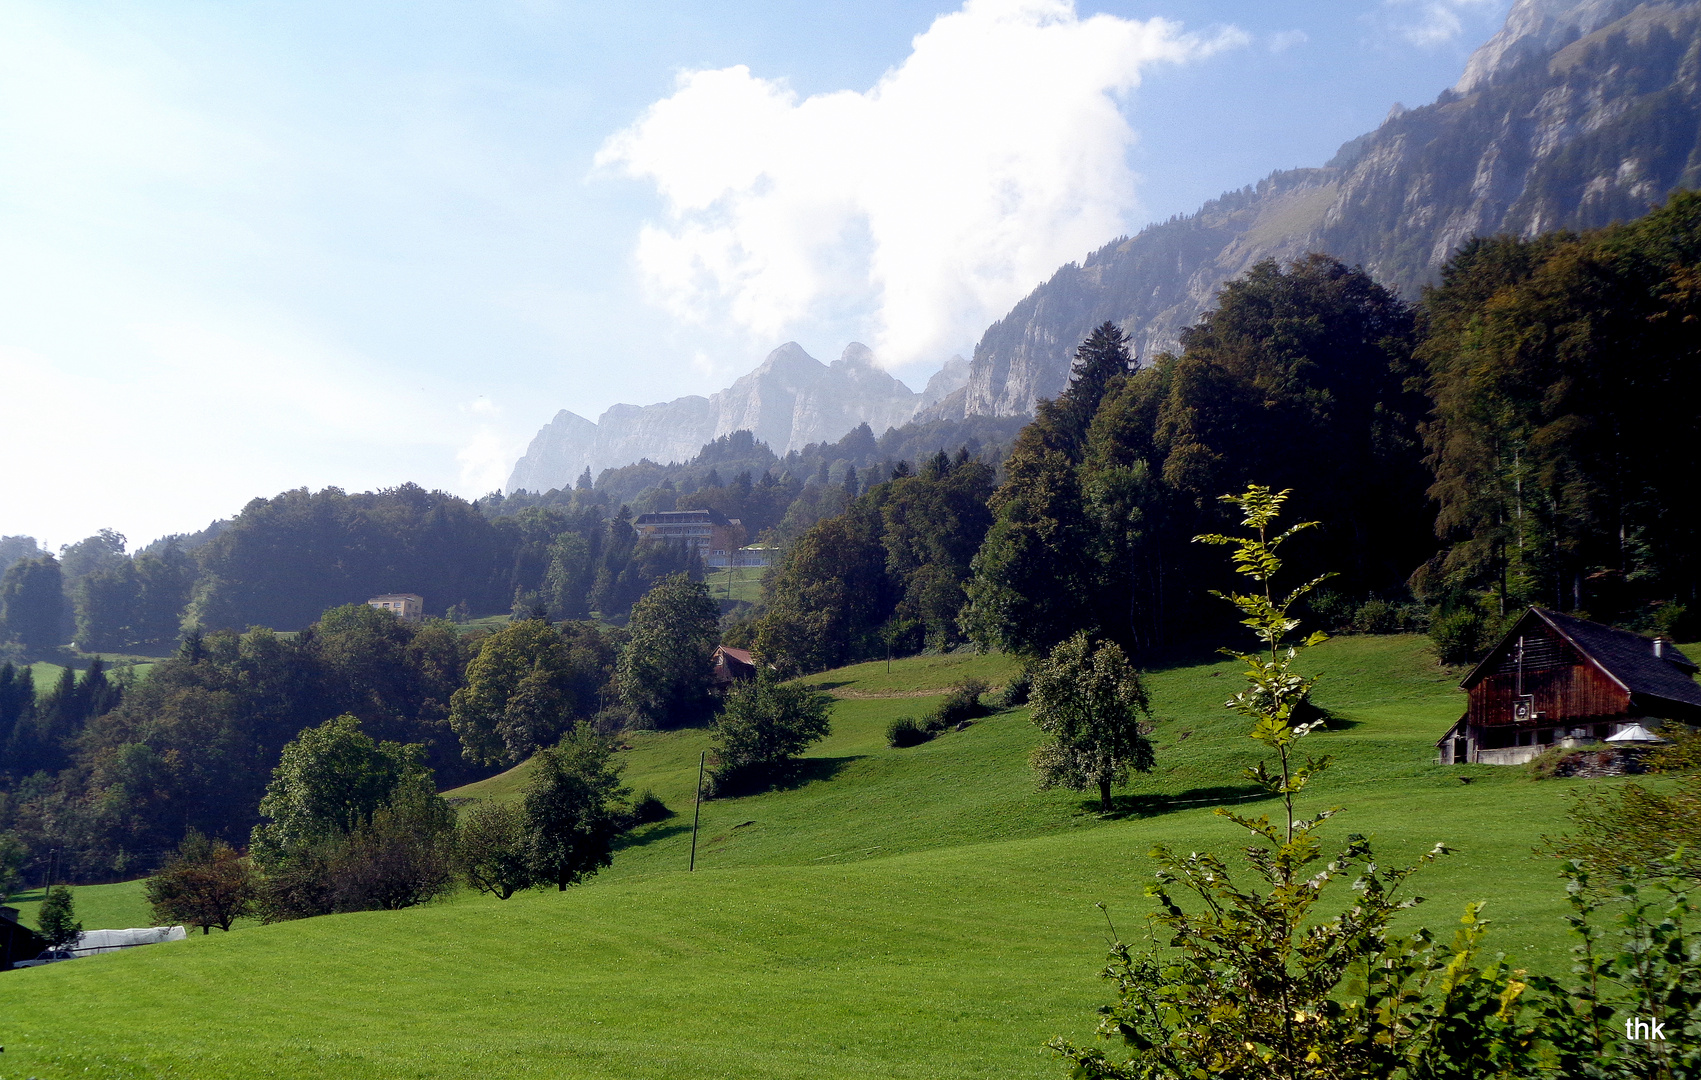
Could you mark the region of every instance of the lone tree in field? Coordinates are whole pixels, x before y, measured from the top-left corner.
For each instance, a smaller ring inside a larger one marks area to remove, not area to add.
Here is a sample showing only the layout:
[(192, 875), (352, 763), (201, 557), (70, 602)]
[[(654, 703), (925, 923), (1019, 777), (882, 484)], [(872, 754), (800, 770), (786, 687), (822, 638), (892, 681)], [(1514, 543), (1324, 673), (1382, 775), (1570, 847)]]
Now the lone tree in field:
[(221, 839), (212, 839), (191, 828), (178, 849), (158, 873), (146, 881), (144, 888), (155, 919), (162, 924), (181, 924), (201, 928), (206, 935), (214, 925), (227, 932), (236, 919), (252, 913), (258, 895), (257, 880), (246, 858)]
[(1042, 789), (1059, 786), (1078, 791), (1098, 790), (1103, 811), (1112, 811), (1111, 786), (1126, 781), (1129, 771), (1150, 771), (1155, 755), (1140, 718), (1149, 714), (1148, 698), (1141, 681), (1119, 646), (1109, 640), (1095, 646), (1086, 631), (1081, 631), (1057, 646), (1033, 674), (1030, 695), (1033, 722), (1050, 737), (1034, 750), (1031, 761)]
[(583, 723), (557, 745), (537, 753), (523, 799), (532, 873), (538, 883), (554, 883), (560, 891), (591, 876), (612, 863), (612, 840), (621, 830), (619, 801), (630, 792), (619, 784), (619, 763), (612, 761), (612, 747)]
[(715, 790), (723, 793), (774, 779), (805, 748), (829, 734), (831, 700), (827, 695), (803, 685), (780, 682), (765, 668), (755, 680), (736, 685), (727, 695), (723, 712), (715, 724), (711, 744)]

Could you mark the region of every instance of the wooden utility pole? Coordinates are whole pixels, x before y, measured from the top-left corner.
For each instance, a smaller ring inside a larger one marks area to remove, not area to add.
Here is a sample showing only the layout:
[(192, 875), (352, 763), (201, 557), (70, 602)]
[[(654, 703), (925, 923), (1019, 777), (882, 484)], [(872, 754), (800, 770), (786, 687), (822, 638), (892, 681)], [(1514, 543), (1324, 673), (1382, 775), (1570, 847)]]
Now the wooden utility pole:
[(697, 837), (700, 818), (701, 795), (704, 770), (706, 759), (706, 751), (700, 754), (700, 765), (697, 785), (690, 855), (688, 871), (694, 871), (695, 853), (697, 845)]

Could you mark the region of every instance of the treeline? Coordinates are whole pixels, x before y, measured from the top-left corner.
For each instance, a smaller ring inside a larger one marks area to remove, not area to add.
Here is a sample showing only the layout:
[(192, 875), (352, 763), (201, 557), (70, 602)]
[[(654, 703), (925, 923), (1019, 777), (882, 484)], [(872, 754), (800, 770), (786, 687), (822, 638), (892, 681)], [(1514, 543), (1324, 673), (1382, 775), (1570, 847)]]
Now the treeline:
[[(363, 746), (392, 762), (367, 779), (409, 777), (407, 806), (394, 805), (396, 833), (368, 839), (410, 844), (422, 823), (441, 833), (435, 792), (479, 779), (571, 740), (604, 740), (627, 729), (676, 727), (710, 720), (719, 709), (710, 658), (721, 634), (720, 609), (702, 582), (674, 572), (640, 598), (626, 627), (570, 620), (552, 624), (539, 610), (493, 631), (462, 628), (440, 618), (414, 623), (361, 603), (332, 608), (302, 632), (284, 635), (266, 628), (187, 635), (176, 656), (156, 664), (145, 679), (109, 676), (99, 659), (81, 676), (66, 667), (48, 692), (39, 694), (30, 668), (0, 663), (0, 849), (25, 854), (27, 877), (52, 866), (73, 881), (120, 877), (156, 867), (190, 833), (241, 849), (265, 816), (281, 821), (273, 789), (296, 773), (289, 751), (314, 731), (348, 728), (330, 742)], [(358, 851), (333, 852), (314, 837), (309, 859), (279, 878), (319, 883), (344, 873), (331, 864)], [(334, 785), (329, 795), (308, 800), (312, 814), (335, 816), (373, 793)], [(737, 764), (754, 776), (793, 752), (760, 740)], [(766, 707), (792, 692), (764, 680), (758, 703)], [(300, 900), (300, 914), (328, 901), (321, 891)], [(787, 717), (758, 709), (757, 727)], [(360, 811), (370, 825), (380, 802)]]
[(852, 498), (846, 511), (807, 530), (793, 545), (767, 585), (768, 608), (754, 627), (753, 640), (758, 653), (788, 671), (817, 670), (890, 651), (905, 655), (928, 645), (941, 649), (965, 640), (958, 620), (971, 561), (991, 519), (987, 502), (993, 491), (994, 469), (961, 451), (953, 459), (940, 450), (913, 476), (907, 462), (899, 462), (888, 478)]
[(302, 629), (328, 608), (387, 592), (420, 593), (430, 614), (460, 617), (542, 609), (556, 619), (597, 617), (618, 623), (656, 580), (674, 572), (702, 573), (683, 549), (640, 543), (632, 519), (659, 510), (712, 508), (743, 523), (747, 537), (785, 543), (818, 521), (841, 513), (856, 493), (888, 477), (895, 464), (947, 448), (996, 466), (1021, 423), (1017, 418), (973, 418), (890, 430), (879, 439), (864, 424), (834, 444), (815, 444), (780, 458), (745, 430), (720, 437), (684, 465), (659, 466), (647, 461), (605, 472), (594, 483), (587, 472), (572, 489), (467, 500), (411, 485), (369, 493), (301, 489), (251, 501), (236, 517), (192, 536), (167, 537), (130, 556), (124, 536), (106, 529), (53, 555), (27, 537), (0, 537), (0, 647), (6, 660), (49, 655), (70, 641), (84, 652), (170, 653), (186, 630)]
[(191, 828), (240, 846), (255, 823), (265, 786), (284, 746), (301, 731), (340, 714), (352, 715), (376, 739), (420, 746), (421, 763), (446, 787), (488, 774), (466, 762), (449, 722), (450, 704), (477, 646), (447, 621), (410, 624), (362, 603), (334, 608), (303, 632), (286, 636), (261, 627), (247, 632), (190, 633), (176, 656), (156, 664), (146, 679), (112, 681), (96, 660), (80, 680), (70, 668), (39, 702), (27, 668), (0, 667), (0, 832), (14, 832), (37, 862), (57, 851), (60, 866), (72, 877), (103, 877), (151, 866)]
[(1685, 192), (1642, 220), (1583, 235), (1480, 239), (1463, 246), (1419, 304), (1408, 304), (1359, 270), (1315, 253), (1285, 266), (1266, 261), (1222, 288), (1216, 308), (1183, 334), (1181, 350), (1136, 367), (1120, 330), (1106, 323), (1079, 348), (1070, 386), (1019, 433), (984, 512), (936, 516), (922, 528), (930, 556), (919, 564), (888, 542), (885, 500), (908, 485), (939, 482), (946, 473), (890, 480), (802, 534), (770, 581), (755, 648), (768, 660), (803, 671), (880, 655), (889, 648), (961, 639), (1035, 657), (1085, 627), (1137, 654), (1197, 637), (1224, 616), (1208, 595), (1228, 572), (1191, 538), (1228, 523), (1217, 494), (1257, 483), (1294, 490), (1292, 510), (1323, 525), (1293, 569), (1305, 577), (1335, 571), (1313, 614), (1384, 630), (1431, 623), (1445, 659), (1467, 660), (1499, 632), (1501, 618), (1531, 602), (1680, 636), (1694, 631), (1701, 518), (1681, 487), (1701, 462), (1693, 430), (1700, 370), (1701, 195)]

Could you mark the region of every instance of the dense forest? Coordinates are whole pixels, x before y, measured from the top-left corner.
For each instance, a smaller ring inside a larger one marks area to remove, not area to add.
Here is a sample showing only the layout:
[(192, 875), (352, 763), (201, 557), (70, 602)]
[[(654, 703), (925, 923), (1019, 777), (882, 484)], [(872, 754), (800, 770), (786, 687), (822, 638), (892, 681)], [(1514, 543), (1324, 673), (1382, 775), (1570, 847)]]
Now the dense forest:
[[(1701, 465), (1694, 434), (1701, 342), (1701, 194), (1680, 194), (1644, 219), (1590, 233), (1473, 239), (1454, 255), (1438, 284), (1413, 303), (1327, 255), (1259, 265), (1221, 289), (1216, 307), (1183, 335), (1180, 349), (1137, 365), (1121, 329), (1105, 323), (1078, 347), (1071, 383), (1029, 422), (986, 420), (848, 436), (780, 458), (744, 431), (718, 439), (685, 465), (632, 464), (564, 490), (467, 501), (409, 486), (379, 493), (293, 492), (254, 501), (228, 524), (126, 554), (124, 538), (106, 531), (52, 555), (24, 538), (1, 539), (0, 609), (12, 654), (0, 662), (0, 822), (38, 858), (55, 849), (83, 876), (119, 874), (154, 861), (190, 828), (241, 844), (282, 747), (300, 731), (347, 713), (375, 740), (415, 745), (442, 788), (521, 759), (583, 719), (601, 727), (698, 722), (711, 711), (705, 657), (716, 636), (789, 673), (968, 643), (1036, 658), (1083, 629), (1117, 644), (1138, 663), (1222, 631), (1223, 606), (1209, 600), (1231, 571), (1192, 539), (1231, 522), (1220, 496), (1255, 483), (1291, 490), (1292, 519), (1322, 523), (1292, 567), (1297, 578), (1333, 571), (1309, 612), (1331, 627), (1429, 630), (1445, 662), (1471, 660), (1525, 604), (1538, 603), (1642, 630), (1695, 633), (1701, 513), (1682, 487)], [(688, 551), (639, 541), (631, 519), (644, 510), (714, 507), (783, 551), (755, 611), (716, 609)], [(59, 648), (72, 634), (83, 649), (149, 648), (173, 653), (141, 680), (97, 662), (41, 687), (17, 658)], [(512, 612), (519, 618), (494, 635), (439, 619), (411, 625), (359, 602), (376, 591), (421, 591), (435, 612)]]
[(800, 670), (879, 655), (895, 643), (949, 643), (960, 632), (979, 644), (1038, 656), (1085, 625), (1138, 655), (1194, 639), (1224, 615), (1208, 593), (1227, 584), (1223, 566), (1190, 540), (1228, 522), (1218, 496), (1255, 482), (1294, 490), (1292, 510), (1323, 525), (1296, 572), (1336, 574), (1311, 604), (1327, 625), (1387, 629), (1429, 626), (1446, 661), (1471, 659), (1523, 605), (1535, 602), (1648, 631), (1695, 633), (1701, 513), (1681, 489), (1699, 465), (1694, 420), (1701, 383), (1701, 194), (1683, 193), (1641, 220), (1585, 234), (1475, 239), (1461, 248), (1419, 303), (1407, 303), (1361, 271), (1319, 254), (1283, 266), (1266, 261), (1223, 287), (1214, 309), (1182, 335), (1182, 348), (1135, 366), (1122, 331), (1106, 323), (1079, 347), (1069, 387), (1020, 432), (983, 514), (950, 517), (959, 534), (931, 536), (934, 551), (975, 551), (967, 570), (942, 554), (926, 579), (960, 602), (955, 619), (931, 617), (919, 638), (909, 568), (889, 551), (882, 562), (880, 501), (914, 480), (896, 479), (800, 537), (770, 581), (756, 649), (771, 661)]

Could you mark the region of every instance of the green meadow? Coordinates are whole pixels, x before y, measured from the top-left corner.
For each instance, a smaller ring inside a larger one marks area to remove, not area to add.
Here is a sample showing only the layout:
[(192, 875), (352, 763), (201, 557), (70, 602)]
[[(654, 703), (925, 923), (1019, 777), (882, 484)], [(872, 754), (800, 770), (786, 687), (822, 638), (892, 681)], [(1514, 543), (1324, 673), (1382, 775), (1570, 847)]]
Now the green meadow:
[[(1259, 757), (1242, 721), (1221, 706), (1240, 683), (1235, 663), (1207, 659), (1150, 672), (1159, 764), (1118, 793), (1113, 815), (1078, 793), (1035, 791), (1025, 762), (1038, 734), (1021, 708), (1000, 713), (913, 749), (888, 749), (883, 732), (894, 717), (922, 714), (952, 682), (971, 676), (999, 684), (1012, 669), (1003, 657), (960, 654), (865, 664), (810, 678), (836, 696), (833, 734), (812, 750), (796, 787), (702, 806), (695, 873), (686, 873), (702, 730), (626, 735), (626, 782), (657, 794), (676, 814), (626, 837), (612, 867), (585, 886), (500, 900), (472, 894), (409, 911), (324, 917), (0, 975), (0, 1080), (77, 1076), (580, 1077), (1062, 1077), (1041, 1044), (1055, 1034), (1087, 1038), (1110, 988), (1096, 978), (1107, 943), (1102, 901), (1123, 937), (1142, 936), (1153, 845), (1233, 852), (1242, 835), (1212, 810), (1276, 811), (1253, 797), (1240, 772)], [(1532, 848), (1563, 825), (1567, 794), (1590, 781), (1532, 780), (1522, 769), (1434, 765), (1434, 741), (1460, 712), (1464, 699), (1416, 636), (1338, 638), (1307, 655), (1324, 679), (1315, 697), (1335, 718), (1311, 750), (1337, 756), (1305, 808), (1345, 807), (1324, 837), (1371, 834), (1383, 861), (1409, 861), (1441, 841), (1457, 851), (1420, 875), (1411, 922), (1448, 932), (1468, 900), (1487, 899), (1494, 946), (1523, 966), (1562, 974), (1568, 955), (1558, 863)], [(447, 794), (457, 799), (514, 798), (525, 767)], [(134, 884), (78, 890), (79, 903), (117, 905), (140, 899)]]

